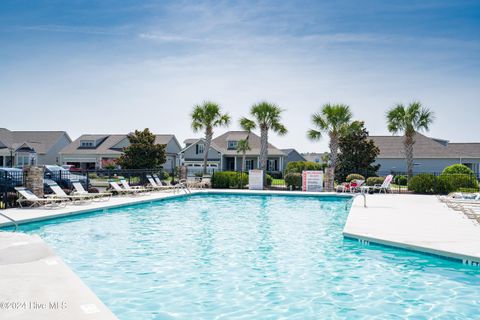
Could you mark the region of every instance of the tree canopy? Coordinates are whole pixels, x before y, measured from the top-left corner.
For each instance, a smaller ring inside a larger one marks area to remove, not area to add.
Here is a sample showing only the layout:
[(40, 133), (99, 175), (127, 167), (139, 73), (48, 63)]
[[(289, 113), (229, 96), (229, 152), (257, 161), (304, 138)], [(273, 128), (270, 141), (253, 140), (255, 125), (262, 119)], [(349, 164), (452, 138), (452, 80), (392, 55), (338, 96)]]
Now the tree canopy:
[(165, 154), (165, 145), (155, 144), (155, 135), (147, 128), (142, 131), (136, 130), (128, 135), (130, 145), (124, 148), (122, 156), (119, 158), (117, 163), (124, 169), (151, 169), (158, 168), (165, 163), (166, 159)]
[(373, 164), (380, 151), (378, 147), (375, 145), (373, 140), (368, 138), (369, 134), (364, 126), (364, 122), (356, 121), (352, 123), (350, 130), (348, 130), (339, 138), (339, 148), (340, 152), (338, 157), (338, 161), (335, 173), (336, 173), (336, 181), (345, 181), (346, 176), (353, 173), (357, 173), (362, 175), (366, 178), (370, 176), (374, 176), (380, 167), (380, 165), (375, 165)]

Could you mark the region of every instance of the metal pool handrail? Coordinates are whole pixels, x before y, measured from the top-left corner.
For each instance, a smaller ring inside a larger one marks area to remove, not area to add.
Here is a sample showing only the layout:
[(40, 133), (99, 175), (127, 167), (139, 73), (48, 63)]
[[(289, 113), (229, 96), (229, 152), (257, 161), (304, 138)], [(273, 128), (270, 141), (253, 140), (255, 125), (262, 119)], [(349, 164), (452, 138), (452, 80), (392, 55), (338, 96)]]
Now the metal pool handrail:
[(364, 200), (364, 205), (365, 209), (367, 207), (366, 200), (366, 195), (363, 193), (358, 193), (353, 195), (355, 196), (352, 198), (352, 203), (356, 197), (359, 196), (363, 196)]
[(14, 224), (15, 228), (14, 232), (17, 232), (18, 228), (18, 224), (15, 220), (8, 216), (0, 212), (0, 216), (2, 216), (6, 218), (6, 219), (10, 221)]

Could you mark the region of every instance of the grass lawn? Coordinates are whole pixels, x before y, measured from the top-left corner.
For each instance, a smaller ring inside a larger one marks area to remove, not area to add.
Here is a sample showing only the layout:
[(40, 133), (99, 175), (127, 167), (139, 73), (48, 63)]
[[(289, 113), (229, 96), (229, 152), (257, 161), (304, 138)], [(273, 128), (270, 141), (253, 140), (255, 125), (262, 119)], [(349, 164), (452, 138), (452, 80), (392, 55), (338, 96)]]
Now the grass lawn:
[(283, 179), (272, 179), (272, 185), (285, 185), (285, 180)]

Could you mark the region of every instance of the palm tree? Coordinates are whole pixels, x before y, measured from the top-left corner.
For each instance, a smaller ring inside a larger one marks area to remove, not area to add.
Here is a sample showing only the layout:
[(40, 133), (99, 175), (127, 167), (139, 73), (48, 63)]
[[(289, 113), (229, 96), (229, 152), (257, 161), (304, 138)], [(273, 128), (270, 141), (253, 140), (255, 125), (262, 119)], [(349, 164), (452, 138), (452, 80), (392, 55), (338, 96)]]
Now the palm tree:
[(314, 113), (312, 116), (312, 121), (316, 129), (311, 129), (306, 133), (310, 139), (316, 141), (322, 137), (322, 133), (327, 133), (330, 139), (329, 144), (330, 151), (329, 158), (329, 166), (330, 170), (327, 171), (327, 177), (328, 185), (326, 186), (328, 190), (333, 190), (334, 184), (333, 180), (337, 159), (340, 137), (349, 130), (351, 123), (352, 113), (349, 106), (341, 104), (325, 104), (319, 113)]
[(245, 172), (246, 164), (246, 152), (250, 150), (251, 150), (248, 139), (249, 138), (247, 135), (247, 138), (242, 140), (238, 141), (237, 148), (237, 153), (242, 153), (242, 169), (241, 167), (242, 172)]
[[(268, 134), (270, 130), (280, 135), (285, 135), (287, 131), (286, 127), (281, 122), (281, 114), (283, 110), (279, 108), (276, 104), (269, 103), (264, 101), (253, 105), (250, 110), (250, 114), (254, 120), (251, 120), (247, 118), (243, 118), (240, 120), (243, 128), (251, 130), (259, 126), (260, 130), (261, 141), (260, 156), (260, 168), (265, 174), (267, 169), (268, 149)], [(264, 179), (264, 184), (266, 183), (266, 179)]]
[(434, 113), (427, 108), (423, 107), (420, 102), (417, 101), (410, 104), (406, 107), (402, 104), (398, 104), (389, 110), (386, 116), (388, 129), (393, 135), (399, 132), (403, 132), (404, 142), (403, 140), (407, 167), (407, 174), (410, 178), (413, 174), (413, 147), (415, 143), (416, 132), (423, 130), (429, 131), (429, 126), (434, 120)]
[(242, 171), (243, 173), (246, 169), (246, 152), (250, 150), (251, 150), (249, 143), (250, 132), (255, 128), (255, 122), (245, 118), (241, 118), (243, 119), (240, 119), (240, 125), (243, 129), (247, 131), (247, 135), (245, 139), (238, 142), (237, 149), (237, 153), (242, 153)]
[(213, 135), (213, 127), (228, 126), (230, 123), (230, 117), (228, 113), (222, 113), (219, 105), (213, 102), (205, 101), (203, 104), (195, 106), (191, 115), (192, 122), (191, 126), (194, 132), (197, 132), (204, 129), (205, 135), (204, 160), (203, 169), (203, 174), (207, 174), (207, 163), (208, 155)]

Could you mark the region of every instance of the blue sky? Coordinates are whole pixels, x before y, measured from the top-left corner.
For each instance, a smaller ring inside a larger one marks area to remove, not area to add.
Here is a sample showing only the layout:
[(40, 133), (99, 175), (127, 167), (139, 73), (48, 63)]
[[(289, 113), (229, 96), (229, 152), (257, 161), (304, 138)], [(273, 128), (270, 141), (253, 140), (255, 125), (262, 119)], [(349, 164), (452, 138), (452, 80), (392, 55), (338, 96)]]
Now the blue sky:
[(0, 126), (16, 130), (66, 130), (74, 139), (83, 133), (126, 133), (138, 128), (148, 127), (157, 133), (175, 133), (180, 140), (194, 136), (189, 126), (189, 114), (194, 104), (207, 99), (216, 101), (235, 118), (231, 129), (238, 129), (238, 118), (247, 115), (250, 105), (261, 100), (273, 101), (285, 109), (284, 122), (290, 131), (286, 137), (271, 136), (271, 141), (279, 147), (294, 147), (301, 151), (325, 151), (328, 142), (312, 143), (306, 137), (311, 115), (327, 102), (350, 104), (356, 119), (364, 120), (371, 134), (386, 134), (385, 111), (396, 103), (407, 103), (417, 99), (436, 112), (437, 118), (428, 135), (458, 141), (480, 141), (478, 126), (480, 91), (480, 1), (474, 1), (147, 1), (40, 1), (2, 0), (0, 4)]

